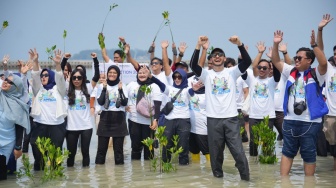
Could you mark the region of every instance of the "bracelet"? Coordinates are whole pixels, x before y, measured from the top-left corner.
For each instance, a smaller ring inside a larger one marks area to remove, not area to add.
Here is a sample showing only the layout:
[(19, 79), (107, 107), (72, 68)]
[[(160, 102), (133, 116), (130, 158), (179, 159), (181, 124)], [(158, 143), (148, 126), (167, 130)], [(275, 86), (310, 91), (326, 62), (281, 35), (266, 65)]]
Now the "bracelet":
[(316, 43), (310, 46), (312, 47), (313, 48), (314, 48), (318, 46)]
[(285, 51), (287, 52), (283, 52), (283, 55), (285, 55), (289, 52)]
[(183, 57), (183, 53), (179, 53), (179, 57)]

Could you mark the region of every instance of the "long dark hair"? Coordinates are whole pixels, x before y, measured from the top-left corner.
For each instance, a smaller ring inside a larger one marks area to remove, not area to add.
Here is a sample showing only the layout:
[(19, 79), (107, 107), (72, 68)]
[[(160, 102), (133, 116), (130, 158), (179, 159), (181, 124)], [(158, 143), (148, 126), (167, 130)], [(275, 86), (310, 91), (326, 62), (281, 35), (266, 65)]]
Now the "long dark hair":
[(82, 81), (81, 90), (85, 96), (86, 98), (87, 103), (91, 102), (90, 101), (90, 95), (89, 95), (87, 87), (85, 82), (86, 78), (86, 74), (81, 70), (79, 69), (75, 69), (71, 74), (70, 81), (69, 81), (68, 98), (69, 103), (68, 103), (70, 106), (75, 104), (75, 97), (76, 99), (75, 91), (75, 87), (72, 81), (73, 81), (72, 78), (73, 77), (75, 73), (79, 72), (82, 77), (83, 77)]

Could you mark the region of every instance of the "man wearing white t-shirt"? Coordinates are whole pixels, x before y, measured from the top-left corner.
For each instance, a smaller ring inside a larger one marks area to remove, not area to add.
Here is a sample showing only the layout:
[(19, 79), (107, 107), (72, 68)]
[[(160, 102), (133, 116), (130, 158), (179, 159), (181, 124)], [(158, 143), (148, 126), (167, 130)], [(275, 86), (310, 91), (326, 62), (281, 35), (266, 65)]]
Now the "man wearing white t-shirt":
[(198, 59), (201, 46), (208, 41), (208, 37), (204, 36), (200, 36), (193, 55), (191, 59), (191, 68), (204, 84), (205, 86), (205, 95), (207, 100), (206, 111), (208, 131), (208, 139), (209, 145), (211, 166), (214, 177), (223, 177), (223, 171), (222, 166), (224, 158), (224, 148), (226, 144), (236, 162), (236, 166), (239, 171), (241, 179), (248, 181), (250, 179), (248, 162), (243, 148), (241, 139), (236, 100), (236, 79), (240, 76), (247, 70), (251, 63), (251, 59), (239, 38), (235, 36), (230, 37), (229, 41), (238, 46), (244, 62), (232, 68), (224, 68), (224, 63), (226, 59), (223, 49), (216, 48), (211, 52), (212, 56), (213, 68), (212, 70), (208, 70), (198, 65)]
[[(306, 176), (313, 176), (316, 168), (316, 148), (317, 134), (321, 127), (322, 117), (329, 112), (324, 100), (321, 91), (322, 91), (321, 87), (324, 81), (327, 70), (327, 61), (323, 52), (317, 45), (315, 41), (315, 33), (313, 30), (310, 43), (313, 50), (306, 48), (301, 48), (296, 52), (296, 56), (294, 57), (295, 67), (288, 65), (280, 60), (278, 49), (279, 44), (283, 38), (283, 31), (276, 31), (274, 34), (272, 56), (272, 61), (275, 67), (281, 72), (283, 76), (287, 78), (283, 107), (285, 116), (283, 126), (283, 142), (282, 155), (280, 169), (280, 174), (283, 176), (288, 176), (293, 163), (293, 159), (297, 154), (299, 150), (304, 162), (304, 170)], [(311, 68), (311, 65), (314, 61), (316, 56), (319, 65), (315, 68)]]

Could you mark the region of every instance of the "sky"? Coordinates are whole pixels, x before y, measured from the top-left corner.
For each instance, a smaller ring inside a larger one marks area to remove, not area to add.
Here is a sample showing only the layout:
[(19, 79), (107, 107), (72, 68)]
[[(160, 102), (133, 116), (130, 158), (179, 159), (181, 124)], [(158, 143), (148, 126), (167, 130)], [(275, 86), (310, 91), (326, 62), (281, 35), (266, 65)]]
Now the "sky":
[[(75, 54), (83, 50), (100, 48), (97, 37), (110, 6), (114, 3), (119, 5), (111, 11), (106, 21), (104, 30), (106, 49), (118, 48), (118, 36), (123, 36), (133, 49), (140, 49), (147, 50), (152, 42), (162, 20), (162, 11), (168, 11), (175, 43), (186, 42), (188, 46), (183, 59), (189, 60), (195, 48), (198, 36), (205, 35), (209, 37), (210, 46), (222, 48), (228, 57), (237, 57), (239, 53), (238, 48), (227, 40), (231, 35), (238, 35), (243, 43), (249, 46), (249, 52), (252, 58), (257, 54), (256, 45), (258, 41), (264, 41), (267, 47), (272, 45), (274, 31), (279, 29), (284, 32), (284, 42), (288, 43), (288, 52), (293, 57), (297, 49), (304, 46), (309, 47), (311, 29), (316, 29), (324, 14), (329, 13), (334, 19), (323, 30), (326, 57), (333, 55), (332, 49), (336, 42), (336, 0), (212, 0), (116, 0), (112, 1), (106, 0), (0, 0), (0, 23), (6, 20), (10, 24), (0, 35), (0, 57), (6, 54), (10, 55), (12, 62), (19, 59), (27, 60), (29, 49), (36, 48), (42, 61), (47, 59), (46, 48), (55, 45), (63, 51), (64, 46), (63, 31), (67, 30), (67, 36), (65, 40), (65, 51)], [(168, 26), (164, 27), (158, 35), (156, 42), (156, 56), (161, 57), (161, 41), (167, 39), (170, 43), (168, 54), (172, 56), (171, 45), (172, 41)], [(112, 57), (113, 53), (108, 55)]]

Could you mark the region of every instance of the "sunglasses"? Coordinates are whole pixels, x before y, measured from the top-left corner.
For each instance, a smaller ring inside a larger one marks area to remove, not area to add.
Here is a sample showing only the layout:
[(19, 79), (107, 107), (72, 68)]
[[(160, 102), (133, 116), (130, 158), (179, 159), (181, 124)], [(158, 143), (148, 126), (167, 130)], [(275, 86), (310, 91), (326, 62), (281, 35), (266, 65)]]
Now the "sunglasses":
[(211, 57), (216, 57), (217, 56), (221, 57), (224, 56), (224, 53), (216, 52), (218, 53), (215, 53), (211, 54)]
[(157, 65), (161, 63), (154, 61), (156, 62), (151, 62), (150, 65)]
[(293, 58), (295, 62), (296, 60), (301, 61), (303, 59), (301, 58), (306, 59), (311, 59), (309, 58), (305, 58), (301, 56), (294, 56)]
[(15, 82), (13, 82), (7, 78), (5, 78), (4, 82), (5, 80), (8, 84), (16, 86), (14, 83)]
[(47, 79), (49, 76), (49, 74), (45, 73), (47, 74), (42, 74), (41, 73), (40, 78), (46, 77)]
[(264, 66), (258, 66), (258, 68), (257, 66), (258, 70), (264, 70), (264, 71), (268, 69), (268, 67)]
[(84, 78), (81, 76), (72, 76), (72, 80), (76, 80), (76, 79), (80, 81), (81, 80)]
[(173, 77), (174, 81), (176, 79), (182, 80), (182, 76), (180, 75), (174, 75)]

